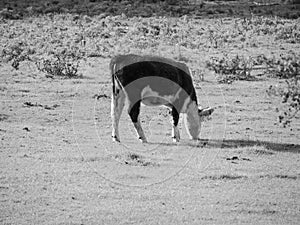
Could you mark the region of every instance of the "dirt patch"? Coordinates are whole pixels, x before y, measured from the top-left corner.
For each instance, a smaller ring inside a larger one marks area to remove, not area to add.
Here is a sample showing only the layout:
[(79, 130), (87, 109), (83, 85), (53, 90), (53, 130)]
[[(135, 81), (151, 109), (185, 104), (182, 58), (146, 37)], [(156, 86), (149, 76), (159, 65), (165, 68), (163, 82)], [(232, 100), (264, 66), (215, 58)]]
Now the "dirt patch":
[(0, 121), (3, 121), (8, 119), (10, 117), (6, 114), (0, 114)]
[(205, 180), (232, 180), (243, 179), (247, 179), (247, 176), (236, 175), (222, 174), (224, 175), (217, 174), (219, 175), (213, 175), (205, 176), (200, 179)]
[(51, 105), (53, 106), (38, 104), (40, 103), (25, 102), (23, 103), (24, 107), (41, 107), (48, 110), (53, 110), (58, 107), (60, 106), (57, 104)]
[(243, 153), (255, 155), (259, 156), (262, 155), (272, 155), (276, 154), (276, 152), (268, 149), (268, 148), (263, 145), (255, 145), (257, 146), (252, 146), (239, 148), (239, 150), (235, 151), (240, 154)]
[(277, 174), (275, 175), (263, 175), (259, 177), (262, 178), (273, 178), (284, 179), (288, 179), (295, 180), (299, 178), (298, 176), (290, 175), (285, 175), (279, 174), (281, 175)]
[(134, 153), (127, 153), (123, 155), (116, 155), (115, 158), (116, 159), (121, 162), (127, 165), (134, 166), (159, 166), (159, 164), (148, 160), (144, 157), (141, 155)]

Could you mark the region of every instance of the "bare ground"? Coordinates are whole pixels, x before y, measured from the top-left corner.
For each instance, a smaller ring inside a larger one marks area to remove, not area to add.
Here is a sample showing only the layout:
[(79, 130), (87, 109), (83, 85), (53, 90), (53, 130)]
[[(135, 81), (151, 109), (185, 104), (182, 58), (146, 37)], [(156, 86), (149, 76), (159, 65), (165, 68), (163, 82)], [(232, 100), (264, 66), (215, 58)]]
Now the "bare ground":
[[(299, 191), (300, 169), (300, 124), (299, 117), (294, 120), (290, 128), (282, 128), (278, 123), (278, 113), (275, 109), (280, 105), (280, 98), (267, 96), (266, 89), (283, 81), (256, 74), (259, 79), (255, 81), (237, 81), (229, 85), (217, 83), (215, 75), (205, 69), (205, 61), (215, 56), (236, 54), (254, 57), (261, 54), (268, 56), (299, 52), (299, 28), (297, 21), (274, 18), (251, 18), (247, 21), (234, 18), (216, 19), (159, 18), (93, 17), (81, 17), (68, 14), (60, 14), (28, 18), (15, 21), (1, 21), (0, 50), (9, 49), (7, 44), (34, 49), (37, 56), (43, 57), (53, 50), (60, 51), (60, 47), (71, 49), (75, 47), (91, 56), (81, 63), (80, 71), (84, 76), (79, 79), (46, 78), (31, 62), (22, 62), (18, 71), (10, 66), (11, 62), (0, 61), (0, 224), (298, 224), (300, 220), (300, 198)], [(125, 109), (121, 121), (121, 144), (111, 142), (110, 103), (111, 88), (108, 67), (109, 57), (116, 53), (125, 53), (132, 49), (138, 53), (153, 53), (180, 59), (187, 59), (187, 63), (193, 70), (200, 69), (204, 74), (204, 81), (200, 81), (198, 76), (193, 76), (199, 100), (203, 106), (218, 106), (211, 119), (205, 122), (198, 143), (189, 140), (181, 122), (182, 141), (178, 144), (171, 143), (170, 117), (165, 109), (142, 107), (142, 123), (150, 144), (139, 144)], [(152, 36), (154, 26), (161, 26), (161, 34)], [(81, 45), (82, 38), (86, 38), (86, 46)], [(177, 47), (176, 42), (182, 45), (181, 52)]]
[(198, 96), (205, 105), (222, 105), (202, 128), (201, 141), (196, 143), (188, 140), (184, 128), (181, 129), (183, 141), (178, 144), (172, 144), (170, 136), (169, 116), (165, 110), (160, 108), (142, 108), (143, 124), (150, 143), (143, 145), (136, 139), (133, 128), (125, 112), (122, 116), (121, 127), (121, 144), (110, 142), (110, 80), (107, 66), (108, 60), (95, 59), (90, 61), (82, 79), (46, 79), (29, 69), (25, 64), (18, 74), (7, 65), (1, 66), (1, 121), (0, 206), (1, 210), (0, 219), (1, 224), (249, 224), (297, 224), (300, 219), (299, 194), (300, 166), (299, 120), (291, 129), (285, 129), (275, 124), (278, 116), (274, 109), (276, 100), (267, 96), (265, 91), (267, 86), (274, 81), (270, 80), (247, 82), (236, 82), (231, 85), (217, 84), (213, 74), (209, 74), (201, 84), (201, 89), (197, 88)]

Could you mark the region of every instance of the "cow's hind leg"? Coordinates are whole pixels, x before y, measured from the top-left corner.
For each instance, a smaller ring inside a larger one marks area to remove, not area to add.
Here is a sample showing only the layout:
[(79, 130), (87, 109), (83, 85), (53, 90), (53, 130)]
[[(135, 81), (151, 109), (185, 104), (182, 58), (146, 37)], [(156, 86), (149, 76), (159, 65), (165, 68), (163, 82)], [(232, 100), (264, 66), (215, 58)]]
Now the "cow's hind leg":
[(119, 129), (119, 122), (125, 102), (125, 95), (124, 91), (120, 90), (119, 90), (117, 94), (112, 94), (111, 103), (111, 109), (112, 127), (112, 137), (113, 141), (115, 141), (120, 142)]
[(136, 130), (139, 139), (142, 143), (146, 143), (147, 141), (143, 130), (140, 123), (139, 116), (140, 110), (140, 106), (141, 102), (139, 101), (135, 103), (134, 104), (134, 105), (129, 104), (129, 114), (132, 121)]
[(179, 114), (176, 108), (176, 107), (173, 106), (172, 109), (171, 113), (172, 113), (173, 122), (172, 127), (172, 134), (173, 142), (179, 142), (180, 140), (180, 132), (178, 128), (179, 116)]

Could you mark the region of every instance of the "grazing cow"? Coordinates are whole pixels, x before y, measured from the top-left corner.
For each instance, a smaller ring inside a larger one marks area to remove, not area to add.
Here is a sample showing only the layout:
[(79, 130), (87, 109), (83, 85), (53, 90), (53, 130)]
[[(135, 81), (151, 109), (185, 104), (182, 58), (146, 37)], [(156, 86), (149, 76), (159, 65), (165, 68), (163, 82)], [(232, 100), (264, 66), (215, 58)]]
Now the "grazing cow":
[(173, 118), (172, 135), (174, 143), (180, 141), (180, 133), (178, 127), (179, 113), (184, 113), (186, 126), (189, 136), (193, 139), (198, 139), (200, 132), (201, 124), (203, 117), (208, 116), (213, 112), (212, 108), (203, 109), (198, 108), (198, 104), (195, 89), (193, 85), (191, 76), (188, 68), (185, 64), (166, 58), (154, 56), (142, 56), (130, 54), (128, 55), (119, 55), (113, 58), (110, 63), (110, 67), (112, 79), (112, 93), (111, 106), (112, 128), (112, 135), (113, 141), (120, 141), (118, 126), (120, 117), (125, 103), (126, 97), (129, 103), (128, 112), (136, 130), (139, 139), (144, 143), (147, 141), (139, 120), (140, 105), (157, 106), (164, 105), (171, 109), (171, 113)]

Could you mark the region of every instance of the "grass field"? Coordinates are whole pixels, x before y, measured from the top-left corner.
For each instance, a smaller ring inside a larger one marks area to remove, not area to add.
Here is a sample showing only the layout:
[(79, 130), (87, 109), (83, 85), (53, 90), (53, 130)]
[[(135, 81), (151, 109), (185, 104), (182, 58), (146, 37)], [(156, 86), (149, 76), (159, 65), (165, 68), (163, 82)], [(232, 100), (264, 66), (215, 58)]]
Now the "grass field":
[[(298, 224), (300, 219), (299, 195), (300, 175), (300, 125), (299, 114), (286, 129), (278, 121), (279, 114), (284, 107), (282, 99), (267, 93), (269, 85), (286, 87), (283, 77), (291, 63), (299, 66), (300, 38), (299, 19), (290, 19), (272, 16), (260, 16), (242, 17), (225, 15), (214, 19), (206, 11), (197, 15), (170, 17), (157, 16), (145, 17), (109, 14), (105, 15), (87, 15), (70, 12), (44, 14), (42, 13), (16, 20), (0, 19), (0, 139), (0, 224)], [(139, 143), (125, 109), (121, 119), (121, 143), (112, 143), (111, 138), (110, 106), (111, 82), (108, 66), (111, 56), (124, 53), (155, 54), (184, 62), (191, 68), (199, 101), (202, 106), (217, 106), (212, 118), (204, 123), (199, 142), (189, 141), (183, 125), (180, 121), (182, 140), (179, 144), (172, 143), (170, 117), (164, 108), (142, 107), (141, 120), (150, 144)], [(227, 66), (237, 65), (231, 74), (227, 74)], [(209, 65), (219, 69), (218, 75)]]

